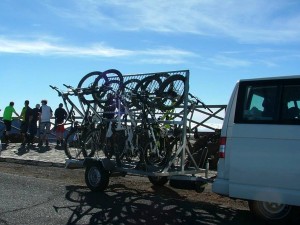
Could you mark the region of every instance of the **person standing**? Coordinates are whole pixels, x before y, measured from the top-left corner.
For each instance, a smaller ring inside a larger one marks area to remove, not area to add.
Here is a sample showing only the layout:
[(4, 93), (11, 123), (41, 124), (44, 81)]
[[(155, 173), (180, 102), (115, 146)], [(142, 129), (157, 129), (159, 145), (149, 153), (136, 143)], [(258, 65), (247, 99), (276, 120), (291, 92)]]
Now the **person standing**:
[(53, 112), (51, 108), (47, 104), (47, 100), (43, 100), (41, 101), (42, 105), (39, 111), (40, 129), (40, 141), (39, 145), (42, 146), (44, 141), (45, 141), (45, 144), (48, 148), (49, 144), (48, 135), (50, 134), (50, 130), (51, 124), (50, 120), (52, 116)]
[(14, 107), (14, 103), (12, 100), (9, 105), (5, 108), (3, 115), (3, 121), (5, 125), (5, 138), (7, 145), (10, 141), (10, 134), (12, 122), (12, 115), (13, 113), (19, 117), (20, 117), (18, 113), (15, 111)]
[(66, 111), (63, 107), (63, 105), (64, 104), (60, 103), (58, 108), (56, 109), (54, 114), (55, 118), (56, 135), (57, 141), (57, 145), (58, 147), (60, 143), (61, 145), (62, 146), (63, 146), (64, 130), (64, 120), (65, 120), (67, 116), (67, 112)]
[(39, 116), (40, 104), (36, 104), (36, 107), (31, 110), (31, 113), (29, 121), (29, 136), (27, 136), (27, 138), (26, 142), (28, 146), (34, 143), (34, 138), (37, 133), (37, 121), (39, 120)]
[(104, 106), (103, 118), (109, 119), (113, 119), (115, 115), (116, 105), (116, 103), (114, 99), (114, 95), (112, 93), (108, 93), (107, 95), (107, 99)]
[(29, 121), (31, 114), (31, 108), (29, 106), (29, 100), (25, 100), (24, 105), (25, 105), (22, 110), (20, 116), (21, 121), (20, 132), (23, 138), (22, 146), (25, 147), (26, 141), (28, 137), (27, 138), (28, 133), (27, 135), (29, 125)]

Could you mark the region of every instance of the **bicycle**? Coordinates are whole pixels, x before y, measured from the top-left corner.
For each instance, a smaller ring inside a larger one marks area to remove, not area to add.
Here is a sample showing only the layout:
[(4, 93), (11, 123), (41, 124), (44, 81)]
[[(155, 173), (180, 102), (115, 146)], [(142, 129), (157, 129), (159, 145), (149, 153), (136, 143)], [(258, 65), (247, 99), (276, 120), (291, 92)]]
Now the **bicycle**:
[[(136, 97), (140, 100), (141, 106), (141, 114), (139, 118), (137, 118), (141, 121), (135, 121), (135, 125), (130, 126), (126, 126), (125, 131), (126, 129), (127, 134), (127, 138), (125, 142), (125, 146), (123, 150), (120, 154), (119, 159), (121, 163), (125, 164), (129, 162), (138, 161), (137, 167), (140, 166), (144, 169), (151, 170), (156, 170), (155, 166), (161, 167), (165, 161), (167, 157), (166, 146), (164, 142), (164, 138), (161, 134), (161, 131), (156, 118), (150, 105), (152, 104), (148, 102), (148, 94), (135, 93)], [(131, 117), (131, 122), (133, 119)], [(150, 118), (147, 116), (150, 115)]]
[[(51, 88), (57, 91), (59, 96), (62, 97), (65, 107), (68, 113), (65, 123), (70, 122), (71, 126), (68, 134), (65, 139), (64, 146), (64, 150), (67, 157), (71, 159), (80, 159), (86, 157), (91, 157), (94, 155), (94, 151), (89, 151), (86, 149), (82, 148), (86, 135), (90, 129), (92, 129), (95, 124), (91, 117), (91, 110), (96, 115), (98, 115), (97, 111), (91, 105), (91, 101), (86, 101), (81, 97), (86, 93), (90, 93), (91, 90), (89, 88), (85, 89), (78, 89), (64, 84), (64, 86), (68, 88), (69, 91), (65, 92), (60, 91), (57, 87), (50, 85)], [(78, 96), (81, 107), (81, 110), (77, 107), (73, 101), (68, 97), (72, 95)], [(83, 119), (80, 124), (75, 118), (75, 110)], [(84, 108), (84, 104), (88, 105)], [(69, 109), (69, 105), (72, 107)]]

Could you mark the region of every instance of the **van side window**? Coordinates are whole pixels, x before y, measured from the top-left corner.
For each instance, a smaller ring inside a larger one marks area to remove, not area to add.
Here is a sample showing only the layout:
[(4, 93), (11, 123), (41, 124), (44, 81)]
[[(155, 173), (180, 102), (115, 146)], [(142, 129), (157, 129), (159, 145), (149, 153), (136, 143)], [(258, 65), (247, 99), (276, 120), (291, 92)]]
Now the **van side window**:
[(235, 117), (235, 123), (272, 124), (300, 124), (300, 80), (272, 81), (249, 81), (240, 82), (238, 93)]
[(278, 86), (257, 86), (249, 85), (244, 88), (243, 93), (239, 92), (245, 97), (242, 100), (243, 104), (241, 112), (241, 119), (246, 122), (247, 121), (251, 122), (252, 121), (271, 121), (277, 119), (276, 105), (277, 101), (278, 91)]
[(288, 86), (284, 86), (283, 91), (283, 95), (282, 115), (282, 120), (288, 121), (299, 120), (300, 120), (300, 108), (299, 110), (300, 104), (300, 85), (290, 85)]

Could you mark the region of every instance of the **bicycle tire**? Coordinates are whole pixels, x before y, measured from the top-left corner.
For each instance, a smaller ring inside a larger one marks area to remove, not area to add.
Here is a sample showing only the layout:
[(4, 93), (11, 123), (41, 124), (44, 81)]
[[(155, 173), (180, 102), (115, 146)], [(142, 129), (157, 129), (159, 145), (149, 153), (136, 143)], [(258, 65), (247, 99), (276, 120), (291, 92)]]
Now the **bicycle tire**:
[[(120, 138), (122, 141), (118, 146), (118, 151), (116, 155), (116, 158), (118, 166), (121, 167), (125, 168), (132, 169), (136, 168), (138, 163), (144, 161), (144, 158), (143, 147), (139, 145), (140, 146), (135, 146), (136, 142), (136, 138), (140, 139), (141, 138), (139, 134), (134, 133), (132, 143), (131, 143), (127, 140), (127, 136), (124, 136)], [(141, 139), (139, 143), (144, 143)], [(133, 146), (130, 145), (132, 144)]]
[(117, 77), (121, 84), (123, 84), (124, 79), (122, 74), (119, 70), (113, 69), (109, 69), (103, 72), (103, 73), (106, 77), (110, 78), (115, 77)]
[(65, 141), (64, 149), (66, 156), (70, 159), (82, 159), (86, 157), (86, 153), (82, 150), (82, 140), (80, 132), (82, 132), (78, 129), (72, 129), (67, 135)]
[(82, 78), (79, 82), (77, 86), (77, 88), (89, 88), (93, 86), (95, 81), (97, 77), (102, 75), (102, 72), (98, 71), (95, 71), (91, 72), (82, 77)]
[(152, 145), (154, 145), (153, 141), (148, 143), (145, 148), (145, 160), (147, 165), (157, 169), (158, 170), (163, 169), (164, 167), (167, 163), (170, 158), (172, 151), (171, 151), (169, 146), (167, 145), (169, 144), (166, 139), (162, 138), (159, 138), (159, 145), (156, 147), (159, 149), (155, 149), (155, 152), (152, 151), (151, 146)]
[(88, 157), (93, 157), (97, 151), (98, 154), (101, 151), (102, 147), (101, 142), (102, 144), (101, 137), (101, 129), (97, 128), (99, 129), (94, 129), (88, 132), (86, 136), (83, 141), (82, 148), (83, 151), (87, 158)]
[(143, 106), (143, 104), (151, 104), (151, 103), (155, 104), (155, 96), (156, 92), (159, 88), (162, 82), (159, 76), (153, 75), (152, 76), (148, 76), (142, 79), (136, 86), (133, 91), (133, 92), (136, 96), (132, 98), (132, 103), (136, 108), (141, 109)]
[[(116, 80), (107, 80), (109, 81), (105, 81), (100, 88), (94, 88), (98, 90), (92, 93), (93, 97), (93, 98), (99, 107), (103, 109), (105, 108), (105, 104), (107, 101), (107, 95), (110, 93), (114, 95), (115, 95), (116, 91), (121, 89), (121, 86), (120, 81)], [(99, 82), (97, 81), (99, 80), (95, 81), (95, 84)], [(104, 76), (103, 79), (105, 80)], [(102, 79), (102, 78), (103, 77), (99, 78)]]
[[(94, 83), (97, 78), (103, 76), (101, 71), (94, 71), (85, 75), (79, 82), (77, 86), (78, 89), (82, 89), (85, 90), (83, 93), (78, 94), (78, 97), (80, 101), (85, 102), (94, 103), (94, 98), (92, 94), (94, 91)], [(86, 91), (87, 89), (91, 89), (88, 92)]]
[(132, 99), (132, 93), (135, 88), (140, 81), (139, 79), (131, 79), (129, 80), (128, 80), (123, 83), (124, 93), (124, 98), (125, 106), (128, 106), (126, 107), (131, 108), (133, 106)]
[(185, 82), (186, 80), (184, 76), (179, 74), (175, 74), (167, 78), (161, 85), (157, 93), (158, 99), (156, 103), (157, 103), (157, 107), (161, 110), (170, 110), (175, 108), (180, 105), (183, 101), (185, 92)]
[[(118, 80), (121, 87), (123, 86), (123, 82), (124, 80), (123, 76), (121, 72), (115, 69), (109, 69), (107, 70), (102, 73), (103, 77), (107, 83), (107, 81), (115, 80)], [(93, 86), (96, 87), (101, 87), (101, 82), (99, 85), (99, 81), (100, 81), (102, 77), (99, 77), (95, 79), (94, 84)], [(105, 76), (106, 78), (106, 79), (104, 78)]]

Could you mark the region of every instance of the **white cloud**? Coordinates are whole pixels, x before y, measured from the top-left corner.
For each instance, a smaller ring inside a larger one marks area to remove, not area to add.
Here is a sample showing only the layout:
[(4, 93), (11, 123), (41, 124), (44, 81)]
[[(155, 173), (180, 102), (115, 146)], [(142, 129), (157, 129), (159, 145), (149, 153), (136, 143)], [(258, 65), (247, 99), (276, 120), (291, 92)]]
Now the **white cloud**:
[(208, 60), (209, 61), (215, 65), (221, 66), (232, 67), (230, 68), (241, 67), (247, 67), (251, 65), (253, 63), (250, 61), (236, 58), (224, 56), (218, 55), (220, 56), (216, 56)]
[(137, 61), (157, 64), (161, 63), (168, 64), (178, 64), (184, 62), (185, 58), (192, 57), (197, 57), (194, 53), (187, 51), (182, 50), (169, 47), (164, 47), (151, 49), (139, 50), (135, 50), (120, 49), (108, 46), (106, 44), (102, 43), (93, 44), (89, 46), (83, 47), (61, 45), (54, 43), (56, 39), (50, 37), (38, 39), (33, 41), (13, 40), (10, 38), (0, 37), (0, 53), (26, 54), (39, 55), (57, 55), (62, 56), (83, 57), (96, 56), (105, 58), (112, 57), (127, 57), (128, 59), (137, 58)]
[(187, 1), (177, 0), (168, 1), (154, 0), (149, 1), (147, 0), (129, 1), (125, 0), (105, 0), (101, 1), (89, 0), (76, 1), (77, 5), (70, 10), (52, 7), (59, 16), (70, 18), (82, 26), (93, 29), (104, 26), (113, 29), (132, 31), (146, 30), (158, 32), (189, 33), (198, 35), (202, 35), (218, 37), (230, 37), (240, 42), (253, 43), (273, 43), (298, 42), (300, 37), (300, 18), (298, 11), (292, 9), (300, 7), (300, 2), (281, 0), (271, 2), (268, 0), (230, 0), (226, 1), (220, 0), (191, 0)]

